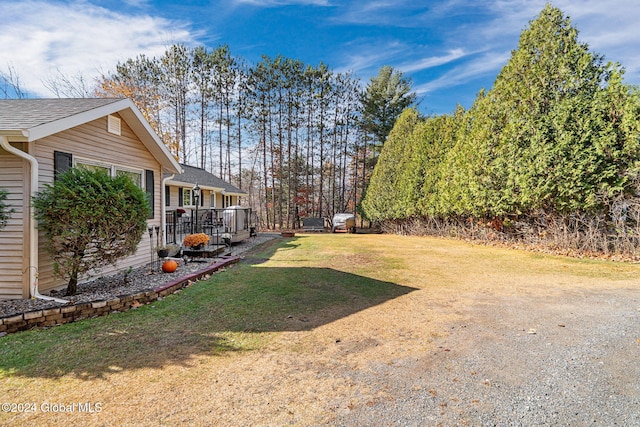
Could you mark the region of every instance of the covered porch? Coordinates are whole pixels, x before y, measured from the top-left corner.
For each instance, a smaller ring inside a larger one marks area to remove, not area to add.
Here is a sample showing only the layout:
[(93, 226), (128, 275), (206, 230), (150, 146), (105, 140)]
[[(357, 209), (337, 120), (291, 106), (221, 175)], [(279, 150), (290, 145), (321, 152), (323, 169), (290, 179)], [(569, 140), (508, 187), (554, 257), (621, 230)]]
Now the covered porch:
[(196, 233), (203, 233), (208, 235), (210, 239), (208, 245), (212, 246), (229, 245), (239, 242), (254, 236), (256, 231), (252, 217), (252, 212), (250, 208), (237, 206), (230, 206), (225, 208), (179, 209), (167, 210), (165, 216), (165, 228), (166, 244), (182, 245), (185, 235)]

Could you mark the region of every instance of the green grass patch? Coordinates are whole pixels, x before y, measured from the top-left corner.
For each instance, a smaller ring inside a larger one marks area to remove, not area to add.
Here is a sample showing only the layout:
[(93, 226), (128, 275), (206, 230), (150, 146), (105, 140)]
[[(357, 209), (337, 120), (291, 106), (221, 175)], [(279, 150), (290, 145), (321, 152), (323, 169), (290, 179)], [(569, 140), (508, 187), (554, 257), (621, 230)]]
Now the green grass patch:
[[(35, 330), (9, 335), (0, 340), (0, 378), (14, 376), (59, 377), (70, 374), (80, 378), (96, 378), (111, 372), (186, 363), (198, 355), (216, 355), (260, 349), (268, 343), (275, 332), (297, 330), (307, 330), (407, 293), (412, 289), (354, 273), (342, 265), (331, 266), (339, 257), (332, 239), (303, 238), (293, 240), (274, 240), (253, 251), (244, 262), (212, 276), (160, 301), (129, 311), (43, 330)], [(348, 249), (343, 255), (350, 257)]]

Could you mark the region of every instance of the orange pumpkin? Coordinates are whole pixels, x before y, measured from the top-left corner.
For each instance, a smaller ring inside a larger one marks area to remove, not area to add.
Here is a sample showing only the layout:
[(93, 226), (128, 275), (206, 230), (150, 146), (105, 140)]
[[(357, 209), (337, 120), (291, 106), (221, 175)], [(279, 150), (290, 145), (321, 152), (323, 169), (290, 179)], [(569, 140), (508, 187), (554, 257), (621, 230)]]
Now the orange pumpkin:
[(163, 272), (167, 273), (171, 273), (175, 272), (178, 266), (177, 262), (174, 260), (167, 260), (163, 262), (162, 267)]

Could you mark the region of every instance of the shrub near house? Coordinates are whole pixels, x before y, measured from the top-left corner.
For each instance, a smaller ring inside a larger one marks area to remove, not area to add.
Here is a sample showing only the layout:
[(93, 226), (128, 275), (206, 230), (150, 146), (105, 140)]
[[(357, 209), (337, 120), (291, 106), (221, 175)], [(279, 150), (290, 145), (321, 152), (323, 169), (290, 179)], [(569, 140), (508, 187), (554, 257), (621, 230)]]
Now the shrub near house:
[(149, 213), (149, 205), (144, 192), (125, 175), (112, 178), (103, 171), (73, 168), (59, 175), (53, 185), (46, 185), (44, 190), (39, 193), (33, 202), (40, 229), (45, 232), (47, 249), (54, 261), (54, 266), (57, 274), (68, 279), (67, 295), (75, 295), (79, 275), (84, 272), (114, 263), (121, 258), (134, 253), (146, 228), (146, 219)]

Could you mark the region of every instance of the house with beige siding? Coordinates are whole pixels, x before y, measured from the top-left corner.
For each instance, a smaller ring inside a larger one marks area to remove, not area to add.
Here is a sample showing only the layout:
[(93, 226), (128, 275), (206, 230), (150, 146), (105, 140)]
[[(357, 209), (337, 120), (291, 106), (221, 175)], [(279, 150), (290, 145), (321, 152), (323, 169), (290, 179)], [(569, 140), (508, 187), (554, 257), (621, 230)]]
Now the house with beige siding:
[(204, 169), (184, 164), (180, 164), (183, 170), (182, 173), (170, 176), (166, 176), (165, 191), (166, 193), (165, 202), (167, 209), (185, 208), (190, 210), (195, 209), (194, 200), (192, 191), (196, 184), (201, 190), (201, 194), (199, 198), (199, 208), (224, 208), (236, 205), (240, 205), (240, 198), (248, 195), (248, 194)]
[[(0, 100), (0, 188), (8, 191), (7, 203), (13, 211), (6, 227), (0, 231), (0, 299), (13, 299), (48, 296), (39, 293), (66, 285), (66, 281), (55, 276), (52, 261), (44, 249), (43, 236), (37, 232), (37, 224), (33, 218), (30, 200), (45, 185), (53, 182), (56, 174), (72, 167), (86, 167), (103, 169), (113, 175), (127, 174), (148, 193), (153, 215), (148, 220), (148, 227), (164, 228), (164, 202), (163, 175), (182, 173), (181, 167), (149, 125), (135, 105), (129, 99), (22, 99), (18, 100)], [(122, 269), (144, 265), (149, 259), (151, 240), (143, 238), (134, 254), (100, 271), (100, 274), (109, 274)]]

